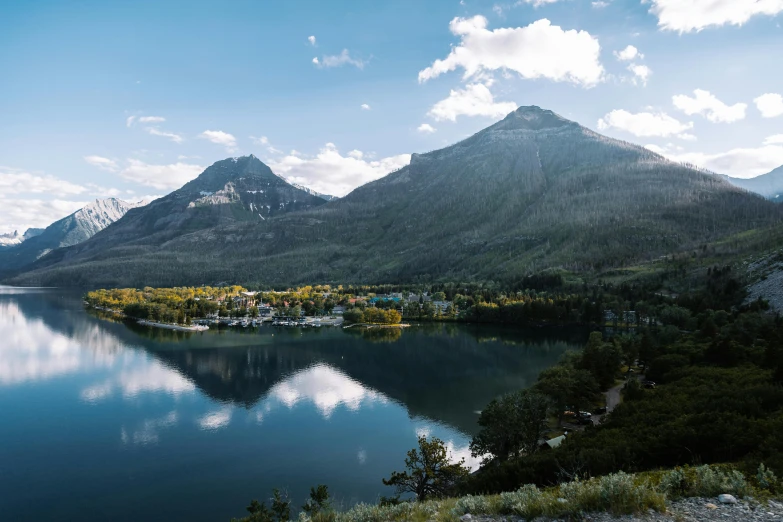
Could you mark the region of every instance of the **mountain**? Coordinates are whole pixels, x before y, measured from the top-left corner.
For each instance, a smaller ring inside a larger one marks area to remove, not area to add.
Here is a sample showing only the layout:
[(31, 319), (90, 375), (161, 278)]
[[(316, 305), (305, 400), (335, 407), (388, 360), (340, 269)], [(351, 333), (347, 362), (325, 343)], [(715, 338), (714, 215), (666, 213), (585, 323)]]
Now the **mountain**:
[(54, 249), (75, 245), (88, 239), (111, 224), (123, 217), (129, 210), (146, 204), (146, 202), (129, 203), (115, 198), (98, 199), (79, 210), (44, 229), (28, 229), (22, 240), (10, 247), (0, 250), (0, 273), (9, 273), (22, 268)]
[[(359, 188), (343, 198), (310, 208), (268, 216), (265, 220), (242, 219), (212, 220), (198, 228), (180, 226), (180, 214), (160, 202), (128, 215), (87, 242), (46, 256), (13, 282), (18, 284), (153, 285), (198, 284), (225, 281), (276, 286), (305, 282), (412, 282), (436, 279), (463, 280), (508, 280), (556, 266), (578, 271), (615, 267), (659, 256), (730, 234), (780, 222), (783, 208), (731, 185), (724, 179), (670, 161), (642, 147), (605, 137), (547, 110), (523, 106), (499, 122), (448, 148), (412, 156), (410, 165)], [(208, 171), (229, 168), (230, 160), (218, 162), (181, 190), (191, 196), (206, 183)], [(236, 160), (269, 171), (253, 157)], [(184, 196), (179, 208), (188, 207), (190, 200)]]
[(728, 181), (736, 186), (761, 195), (764, 197), (777, 202), (783, 202), (783, 166), (781, 166), (768, 173), (754, 178), (746, 179), (727, 177)]
[(41, 234), (44, 229), (40, 228), (28, 228), (22, 236), (16, 230), (12, 233), (0, 234), (0, 249), (5, 248), (12, 247), (20, 244), (24, 241), (30, 238)]
[(331, 201), (337, 199), (339, 197), (320, 193), (314, 190), (304, 186), (295, 183), (291, 183), (292, 186), (301, 190), (309, 194), (313, 195), (322, 199), (326, 201)]
[(58, 250), (41, 260), (42, 265), (65, 263), (72, 257), (84, 258), (94, 255), (105, 256), (104, 252), (110, 251), (123, 257), (144, 256), (152, 249), (177, 238), (191, 237), (200, 232), (207, 232), (239, 222), (257, 224), (285, 213), (313, 208), (326, 203), (323, 197), (314, 195), (292, 185), (276, 175), (253, 155), (240, 158), (231, 158), (216, 162), (196, 178), (179, 189), (140, 208), (128, 213), (125, 217), (91, 240), (69, 249)]

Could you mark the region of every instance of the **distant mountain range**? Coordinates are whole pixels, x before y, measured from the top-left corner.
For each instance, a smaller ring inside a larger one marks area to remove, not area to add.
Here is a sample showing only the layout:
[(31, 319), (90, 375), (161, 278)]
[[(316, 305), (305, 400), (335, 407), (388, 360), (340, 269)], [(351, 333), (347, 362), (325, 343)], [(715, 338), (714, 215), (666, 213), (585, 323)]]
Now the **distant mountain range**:
[(145, 205), (146, 201), (130, 203), (114, 198), (96, 200), (70, 215), (56, 222), (44, 229), (28, 229), (18, 242), (11, 244), (6, 248), (0, 249), (0, 274), (12, 273), (28, 265), (54, 249), (75, 245), (86, 240), (124, 216), (128, 210)]
[(731, 185), (726, 179), (674, 163), (642, 147), (606, 137), (539, 107), (521, 107), (499, 122), (448, 148), (412, 156), (410, 165), (359, 188), (345, 197), (330, 202), (285, 182), (254, 156), (218, 161), (183, 188), (127, 215), (83, 243), (49, 253), (10, 281), (17, 284), (130, 286), (214, 283), (224, 281), (277, 286), (305, 282), (397, 282), (433, 280), (509, 280), (556, 266), (578, 271), (620, 266), (699, 244), (724, 235), (780, 222), (783, 208)]
[(736, 186), (761, 195), (764, 197), (777, 202), (783, 202), (783, 165), (766, 174), (748, 179), (726, 177), (730, 183)]
[(15, 246), (30, 238), (41, 234), (45, 230), (42, 228), (29, 228), (21, 236), (16, 230), (12, 233), (0, 234), (0, 249)]

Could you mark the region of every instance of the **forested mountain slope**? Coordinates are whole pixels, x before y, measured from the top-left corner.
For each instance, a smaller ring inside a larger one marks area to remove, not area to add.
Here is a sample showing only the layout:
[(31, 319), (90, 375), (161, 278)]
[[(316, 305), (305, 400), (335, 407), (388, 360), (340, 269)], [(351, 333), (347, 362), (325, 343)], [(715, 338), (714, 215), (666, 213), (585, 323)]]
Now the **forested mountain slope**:
[(121, 218), (131, 209), (143, 206), (146, 202), (130, 203), (114, 198), (96, 200), (70, 215), (54, 223), (42, 230), (36, 229), (29, 229), (24, 236), (24, 240), (15, 245), (0, 250), (0, 274), (7, 274), (26, 266), (47, 253), (55, 249), (75, 245), (81, 243)]
[(619, 265), (657, 256), (730, 233), (778, 223), (782, 209), (765, 199), (736, 188), (725, 179), (676, 164), (642, 147), (610, 139), (539, 107), (522, 107), (496, 124), (455, 145), (430, 153), (413, 155), (409, 166), (357, 189), (344, 198), (305, 211), (281, 214), (262, 221), (217, 222), (200, 230), (170, 226), (178, 221), (162, 214), (132, 246), (114, 240), (119, 231), (127, 229), (140, 213), (133, 213), (75, 250), (68, 248), (60, 259), (43, 258), (34, 271), (13, 280), (18, 283), (38, 284), (153, 285), (193, 284), (226, 281), (280, 285), (301, 282), (348, 282), (413, 281), (426, 278), (459, 280), (514, 278), (557, 265), (580, 271)]

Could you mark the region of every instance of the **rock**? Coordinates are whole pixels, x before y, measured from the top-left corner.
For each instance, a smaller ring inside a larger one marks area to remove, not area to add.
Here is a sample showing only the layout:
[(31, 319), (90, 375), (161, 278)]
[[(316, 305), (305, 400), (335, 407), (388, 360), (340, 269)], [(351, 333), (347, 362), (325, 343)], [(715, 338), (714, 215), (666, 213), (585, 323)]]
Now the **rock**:
[(462, 516), (461, 515), (460, 520), (463, 522), (469, 522), (473, 520), (473, 518), (471, 514), (466, 514)]
[(712, 510), (717, 509), (717, 506), (714, 504), (712, 503), (708, 503), (704, 506)]
[(718, 496), (718, 498), (719, 502), (723, 504), (737, 504), (737, 499), (733, 496), (729, 494), (722, 494)]

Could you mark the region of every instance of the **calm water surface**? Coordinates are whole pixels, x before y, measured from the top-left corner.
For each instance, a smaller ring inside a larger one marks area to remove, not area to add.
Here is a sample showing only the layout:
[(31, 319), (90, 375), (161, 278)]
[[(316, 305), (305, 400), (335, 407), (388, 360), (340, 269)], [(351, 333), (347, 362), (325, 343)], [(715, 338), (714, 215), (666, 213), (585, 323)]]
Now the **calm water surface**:
[(417, 433), (430, 433), (446, 441), (453, 454), (472, 463), (467, 445), (476, 427), (477, 411), (498, 394), (532, 385), (539, 372), (555, 363), (564, 350), (580, 347), (587, 336), (581, 332), (528, 331), (463, 325), (431, 325), (390, 332), (364, 332), (327, 328), (302, 330), (271, 327), (190, 334), (144, 328), (100, 318), (84, 310), (79, 293), (60, 290), (23, 290), (0, 287), (0, 520), (154, 521), (159, 520), (223, 521), (242, 514), (250, 498), (267, 498), (272, 487), (284, 488), (299, 506), (312, 485), (325, 483), (343, 506), (393, 493), (380, 482), (393, 470), (402, 469), (405, 452), (416, 445)]

